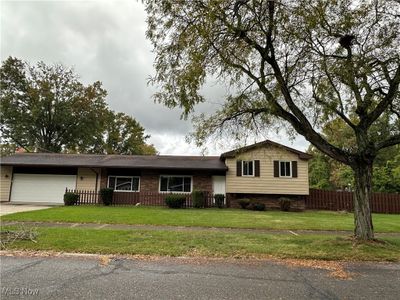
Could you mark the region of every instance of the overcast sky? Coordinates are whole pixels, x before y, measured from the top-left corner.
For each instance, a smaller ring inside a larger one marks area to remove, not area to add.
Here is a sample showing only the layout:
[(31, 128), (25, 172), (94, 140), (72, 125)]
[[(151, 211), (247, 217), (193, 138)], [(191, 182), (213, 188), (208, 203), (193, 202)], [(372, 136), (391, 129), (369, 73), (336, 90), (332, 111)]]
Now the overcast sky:
[[(192, 129), (190, 121), (180, 120), (180, 111), (169, 109), (160, 104), (154, 103), (151, 96), (156, 89), (147, 85), (148, 77), (154, 72), (152, 46), (145, 36), (146, 26), (146, 15), (142, 2), (137, 0), (101, 1), (0, 1), (1, 33), (1, 61), (12, 56), (34, 63), (41, 60), (48, 64), (59, 63), (73, 67), (83, 83), (90, 83), (99, 80), (108, 92), (107, 102), (112, 109), (126, 113), (137, 119), (151, 136), (149, 142), (155, 145), (160, 154), (200, 154), (203, 150), (185, 142), (185, 137)], [(203, 90), (209, 102), (199, 107), (197, 111), (212, 113), (225, 94), (224, 88), (210, 82)], [(247, 144), (267, 138), (304, 151), (309, 144), (301, 137), (292, 142), (283, 134), (279, 135), (266, 133), (264, 137), (259, 137), (255, 140), (248, 140)], [(216, 155), (228, 150), (236, 143), (232, 141), (223, 140), (210, 143), (205, 154)]]

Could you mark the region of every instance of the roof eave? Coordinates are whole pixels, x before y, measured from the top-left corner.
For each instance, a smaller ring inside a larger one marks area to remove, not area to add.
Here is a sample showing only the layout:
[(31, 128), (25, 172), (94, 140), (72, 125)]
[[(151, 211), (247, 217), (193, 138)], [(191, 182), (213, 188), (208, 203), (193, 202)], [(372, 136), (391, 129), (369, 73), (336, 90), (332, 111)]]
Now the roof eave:
[(221, 160), (228, 158), (234, 158), (239, 154), (244, 153), (252, 149), (268, 145), (279, 147), (284, 149), (290, 152), (298, 155), (300, 159), (307, 160), (311, 159), (313, 156), (309, 154), (289, 147), (269, 140), (268, 140), (261, 142), (257, 143), (234, 150), (223, 153), (220, 157)]
[(72, 164), (43, 164), (21, 163), (0, 163), (0, 165), (5, 166), (28, 167), (71, 167), (80, 168), (78, 167), (87, 168), (110, 168), (133, 169), (145, 169), (158, 170), (156, 169), (163, 170), (189, 170), (202, 171), (200, 170), (207, 171), (227, 171), (228, 169), (226, 166), (216, 167), (215, 168), (211, 167), (201, 167), (197, 168), (191, 167), (187, 167), (165, 166), (137, 166), (123, 165), (125, 166), (117, 165), (94, 165)]

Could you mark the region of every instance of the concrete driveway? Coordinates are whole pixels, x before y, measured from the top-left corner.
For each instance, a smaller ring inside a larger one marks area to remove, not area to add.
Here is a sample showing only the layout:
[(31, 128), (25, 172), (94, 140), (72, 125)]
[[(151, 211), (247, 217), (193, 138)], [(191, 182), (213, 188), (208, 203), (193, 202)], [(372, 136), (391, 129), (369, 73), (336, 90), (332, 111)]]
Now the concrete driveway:
[(5, 203), (0, 203), (0, 216), (19, 212), (32, 211), (37, 210), (50, 208), (52, 206), (43, 205), (37, 204), (39, 205), (27, 204), (23, 204)]

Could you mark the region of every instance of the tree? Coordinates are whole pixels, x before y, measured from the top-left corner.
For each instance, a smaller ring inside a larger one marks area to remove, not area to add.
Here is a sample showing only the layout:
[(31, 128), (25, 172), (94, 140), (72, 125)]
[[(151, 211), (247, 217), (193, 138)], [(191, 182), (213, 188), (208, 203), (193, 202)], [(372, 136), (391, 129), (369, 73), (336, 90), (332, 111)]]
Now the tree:
[(2, 63), (0, 71), (1, 77), (0, 81), (1, 87), (0, 97), (1, 101), (1, 120), (0, 129), (3, 141), (14, 144), (29, 151), (52, 152), (59, 152), (77, 148), (83, 149), (94, 142), (97, 136), (102, 134), (103, 119), (107, 109), (105, 101), (106, 93), (99, 81), (87, 86), (79, 82), (73, 71), (58, 64), (51, 66), (45, 65), (42, 61), (33, 67), (18, 59), (10, 57)]
[(2, 154), (9, 154), (19, 147), (23, 148), (27, 151), (120, 154), (155, 154), (156, 150), (153, 145), (149, 145), (144, 142), (151, 136), (144, 134), (144, 129), (134, 118), (123, 113), (116, 113), (110, 110), (105, 101), (107, 93), (99, 81), (87, 86), (78, 81), (78, 76), (71, 70), (59, 64), (49, 66), (40, 61), (36, 66), (31, 66), (18, 59), (10, 57), (2, 63), (0, 71), (1, 77), (0, 81), (1, 87), (1, 121), (0, 125)]
[(330, 162), (328, 158), (316, 149), (312, 147), (310, 147), (307, 152), (313, 155), (313, 158), (309, 162), (309, 180), (311, 188), (324, 189), (331, 189), (332, 185), (330, 181), (331, 170), (330, 166)]
[(112, 111), (109, 111), (105, 125), (105, 130), (100, 143), (100, 147), (95, 147), (94, 152), (99, 153), (113, 154), (138, 155), (153, 155), (157, 153), (153, 145), (146, 144), (145, 142), (150, 136), (144, 134), (144, 128), (133, 118), (123, 113), (116, 113)]
[[(265, 130), (272, 124), (288, 125), (297, 133), (303, 136), (321, 152), (342, 163), (351, 167), (355, 175), (354, 209), (355, 225), (355, 237), (361, 240), (374, 239), (370, 205), (373, 163), (378, 153), (388, 147), (400, 143), (400, 99), (399, 95), (400, 73), (400, 34), (399, 2), (376, 0), (354, 2), (350, 0), (338, 1), (324, 0), (310, 1), (279, 0), (269, 1), (229, 0), (155, 1), (150, 0), (145, 3), (148, 14), (148, 28), (147, 35), (154, 45), (156, 72), (151, 81), (161, 88), (154, 98), (169, 107), (181, 107), (185, 118), (192, 113), (196, 104), (206, 101), (199, 91), (209, 76), (216, 77), (230, 86), (230, 91), (221, 108), (212, 117), (200, 116), (197, 120), (196, 140), (201, 144), (211, 135), (223, 131), (236, 135), (241, 129), (246, 131)], [(343, 120), (350, 129), (355, 141), (354, 147), (336, 145), (324, 138), (320, 130), (325, 123), (338, 118)], [(390, 137), (373, 134), (375, 125), (380, 122), (384, 115), (390, 116)]]
[(398, 146), (397, 151), (397, 155), (392, 157), (391, 159), (387, 161), (385, 165), (377, 167), (374, 167), (373, 186), (373, 191), (379, 192), (400, 193), (400, 149)]
[[(311, 145), (308, 152), (314, 156), (309, 165), (310, 185), (315, 188), (332, 189), (354, 188), (354, 176), (351, 168), (327, 156)], [(376, 192), (397, 192), (399, 187), (396, 176), (393, 176), (392, 170), (396, 165), (395, 157), (400, 155), (400, 150), (399, 145), (386, 148), (378, 153), (374, 161), (372, 181), (372, 190)], [(341, 147), (354, 148), (356, 144), (350, 128), (348, 128), (344, 122), (339, 119), (334, 120), (326, 123), (323, 128), (322, 132), (325, 138), (332, 143)], [(386, 130), (390, 125), (387, 118), (383, 118), (383, 121), (376, 125), (374, 134), (389, 137), (391, 133)], [(320, 173), (323, 169), (327, 173)]]

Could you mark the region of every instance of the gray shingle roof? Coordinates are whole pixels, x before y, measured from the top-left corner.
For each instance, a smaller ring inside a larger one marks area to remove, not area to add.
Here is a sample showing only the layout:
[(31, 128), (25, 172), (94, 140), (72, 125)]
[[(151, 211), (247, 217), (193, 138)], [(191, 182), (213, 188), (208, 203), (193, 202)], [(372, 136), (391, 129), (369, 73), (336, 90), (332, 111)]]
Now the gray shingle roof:
[(218, 156), (168, 156), (158, 155), (154, 156), (130, 155), (102, 155), (80, 154), (65, 154), (43, 153), (19, 153), (13, 155), (1, 158), (0, 165), (25, 166), (40, 166), (53, 167), (57, 166), (74, 167), (97, 167), (120, 168), (151, 169), (174, 169), (222, 171), (228, 170), (224, 163)]

